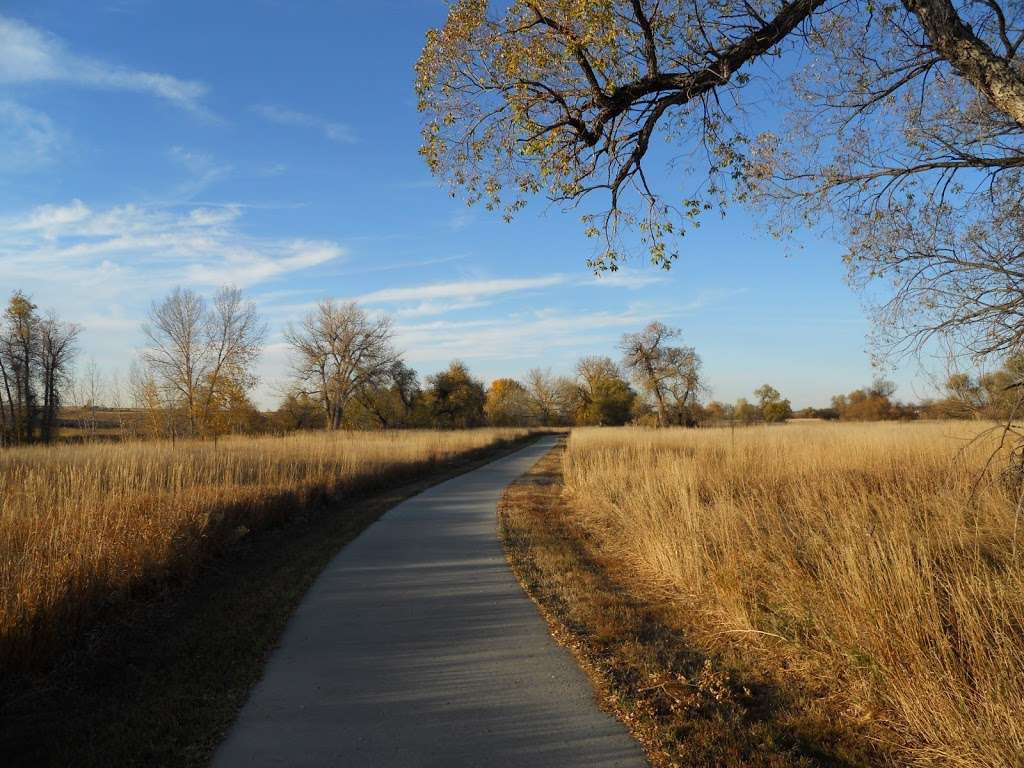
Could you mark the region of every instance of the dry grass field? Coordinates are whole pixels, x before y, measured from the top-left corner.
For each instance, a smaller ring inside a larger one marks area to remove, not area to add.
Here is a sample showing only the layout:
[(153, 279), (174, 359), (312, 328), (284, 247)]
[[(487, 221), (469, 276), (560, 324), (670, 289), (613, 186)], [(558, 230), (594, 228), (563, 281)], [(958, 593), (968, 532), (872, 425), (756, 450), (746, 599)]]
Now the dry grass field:
[(1024, 757), (1024, 535), (1016, 542), (1016, 491), (998, 471), (1006, 467), (1005, 456), (985, 465), (996, 446), (993, 439), (970, 440), (983, 428), (975, 423), (812, 424), (709, 430), (586, 429), (573, 431), (564, 459), (564, 480), (574, 517), (600, 554), (625, 565), (637, 590), (686, 609), (695, 641), (708, 651), (731, 645), (783, 683), (825, 691), (840, 719), (857, 723), (900, 755), (899, 762), (923, 765), (1020, 766)]
[(170, 579), (184, 576), (231, 542), (323, 499), (390, 487), (421, 475), (439, 463), (523, 436), (526, 430), (486, 429), (450, 432), (301, 433), (285, 437), (229, 438), (213, 442), (137, 442), (12, 449), (0, 453), (0, 667), (19, 668), (45, 661), (100, 610), (130, 594), (163, 588)]

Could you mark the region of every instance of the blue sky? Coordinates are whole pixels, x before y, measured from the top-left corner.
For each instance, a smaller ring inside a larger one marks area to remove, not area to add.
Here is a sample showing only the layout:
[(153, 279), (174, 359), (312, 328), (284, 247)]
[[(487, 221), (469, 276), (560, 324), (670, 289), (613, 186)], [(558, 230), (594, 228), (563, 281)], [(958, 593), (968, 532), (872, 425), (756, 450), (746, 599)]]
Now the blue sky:
[[(21, 287), (41, 305), (83, 325), (83, 357), (123, 374), (142, 341), (139, 326), (150, 303), (179, 283), (209, 294), (221, 283), (236, 283), (255, 299), (271, 326), (257, 400), (269, 407), (288, 370), (280, 331), (322, 297), (357, 298), (369, 309), (393, 315), (399, 345), (414, 368), (427, 375), (459, 356), (486, 381), (541, 366), (568, 373), (581, 354), (612, 353), (620, 335), (656, 318), (680, 328), (702, 356), (714, 398), (730, 401), (769, 381), (797, 405), (826, 405), (830, 396), (866, 384), (874, 375), (866, 352), (868, 325), (856, 295), (844, 285), (838, 244), (809, 238), (795, 255), (770, 238), (740, 209), (688, 236), (680, 263), (667, 275), (638, 261), (612, 277), (596, 278), (584, 266), (592, 251), (576, 216), (536, 201), (511, 224), (452, 199), (431, 180), (420, 157), (412, 69), (427, 29), (444, 22), (444, 0), (382, 0), (372, 3), (320, 0), (263, 0), (244, 4), (148, 0), (5, 0), (0, 14), (0, 293)], [(900, 397), (912, 398), (926, 392), (906, 371), (896, 371)]]

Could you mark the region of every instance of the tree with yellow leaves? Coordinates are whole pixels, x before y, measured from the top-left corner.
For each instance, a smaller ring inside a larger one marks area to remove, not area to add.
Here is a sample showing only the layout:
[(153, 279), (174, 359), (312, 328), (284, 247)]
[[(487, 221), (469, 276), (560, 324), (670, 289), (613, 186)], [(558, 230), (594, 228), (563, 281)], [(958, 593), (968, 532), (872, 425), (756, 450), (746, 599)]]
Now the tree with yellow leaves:
[[(455, 0), (443, 27), (429, 32), (416, 72), (420, 108), (424, 115), (422, 152), (431, 170), (468, 198), (511, 217), (538, 193), (568, 207), (583, 205), (584, 228), (599, 244), (591, 265), (615, 270), (633, 233), (639, 233), (653, 262), (667, 268), (678, 255), (680, 238), (707, 215), (724, 213), (733, 201), (766, 206), (776, 233), (819, 227), (844, 237), (852, 282), (888, 289), (878, 315), (886, 342), (915, 347), (939, 333), (955, 339), (976, 356), (1003, 355), (1024, 345), (1024, 289), (1018, 262), (1024, 247), (1024, 4), (1010, 0), (904, 0), (879, 5), (845, 0), (633, 0)], [(675, 172), (667, 183), (650, 172), (656, 144), (673, 146)]]
[(511, 378), (500, 378), (493, 381), (488, 389), (484, 409), (488, 422), (494, 426), (523, 426), (531, 423), (531, 402), (529, 392), (519, 381)]

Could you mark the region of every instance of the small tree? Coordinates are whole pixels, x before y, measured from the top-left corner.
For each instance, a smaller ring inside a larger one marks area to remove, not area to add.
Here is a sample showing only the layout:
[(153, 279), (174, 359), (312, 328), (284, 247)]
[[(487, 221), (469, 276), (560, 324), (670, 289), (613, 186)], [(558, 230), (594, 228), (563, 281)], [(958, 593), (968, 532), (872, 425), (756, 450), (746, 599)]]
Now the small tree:
[(376, 422), (376, 426), (385, 429), (405, 427), (412, 423), (415, 411), (422, 394), (416, 372), (402, 361), (395, 359), (385, 374), (383, 381), (378, 386), (366, 388), (359, 393), (358, 400), (366, 413)]
[(105, 387), (104, 378), (95, 360), (91, 358), (84, 367), (76, 374), (72, 389), (74, 404), (80, 410), (79, 423), (81, 429), (91, 438), (95, 438), (98, 427), (98, 410), (102, 404)]
[(732, 407), (714, 400), (707, 404), (705, 411), (706, 418), (711, 421), (719, 423), (728, 420), (731, 416)]
[(630, 387), (616, 364), (608, 357), (593, 356), (581, 358), (576, 367), (577, 377), (575, 419), (578, 424), (611, 426), (625, 424), (630, 419), (636, 394)]
[(129, 369), (128, 383), (131, 402), (134, 408), (144, 415), (144, 432), (155, 437), (174, 437), (178, 432), (175, 404), (165, 399), (165, 392), (158, 384), (151, 370), (134, 360)]
[(284, 397), (274, 415), (274, 423), (277, 429), (285, 432), (303, 429), (323, 429), (326, 423), (324, 411), (321, 404), (305, 393), (296, 391), (288, 391)]
[(733, 418), (741, 423), (745, 425), (749, 425), (757, 421), (760, 414), (759, 409), (751, 404), (744, 398), (738, 398), (733, 408)]
[(840, 395), (832, 398), (832, 405), (841, 420), (864, 421), (876, 421), (915, 417), (913, 409), (902, 405), (892, 399), (897, 385), (883, 379), (876, 379), (870, 386), (855, 390), (845, 395)]
[(482, 425), (485, 420), (484, 408), (486, 400), (486, 392), (482, 382), (472, 377), (467, 366), (458, 359), (450, 364), (448, 369), (428, 377), (428, 385), (425, 395), (425, 403), (431, 420), (434, 425), (443, 428), (468, 428)]
[(768, 423), (776, 423), (785, 421), (792, 416), (792, 409), (790, 401), (782, 398), (780, 393), (768, 384), (764, 384), (753, 393), (758, 400), (762, 418)]

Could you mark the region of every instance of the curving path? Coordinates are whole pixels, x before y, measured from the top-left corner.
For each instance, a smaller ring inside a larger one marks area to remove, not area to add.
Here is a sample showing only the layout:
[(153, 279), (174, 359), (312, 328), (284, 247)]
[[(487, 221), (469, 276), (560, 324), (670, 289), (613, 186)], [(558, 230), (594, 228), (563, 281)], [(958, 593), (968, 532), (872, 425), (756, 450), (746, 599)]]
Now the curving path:
[(591, 685), (568, 652), (554, 643), (544, 622), (507, 567), (496, 529), (496, 505), (505, 486), (526, 471), (552, 447), (555, 438), (544, 438), (513, 454), (439, 485), (396, 506), (336, 556), (303, 599), (259, 683), (214, 758), (214, 766), (352, 766), (356, 768), (460, 768), (464, 766), (532, 768), (638, 768), (647, 765), (643, 753), (618, 721), (597, 709)]

